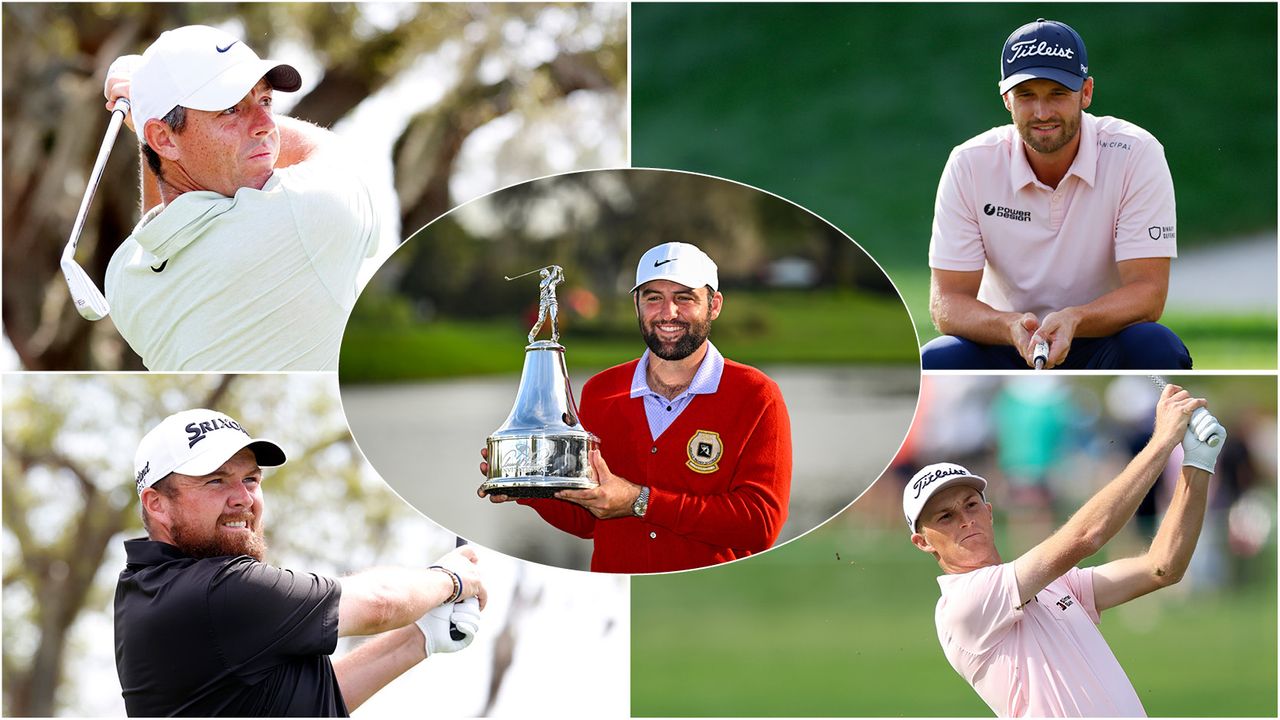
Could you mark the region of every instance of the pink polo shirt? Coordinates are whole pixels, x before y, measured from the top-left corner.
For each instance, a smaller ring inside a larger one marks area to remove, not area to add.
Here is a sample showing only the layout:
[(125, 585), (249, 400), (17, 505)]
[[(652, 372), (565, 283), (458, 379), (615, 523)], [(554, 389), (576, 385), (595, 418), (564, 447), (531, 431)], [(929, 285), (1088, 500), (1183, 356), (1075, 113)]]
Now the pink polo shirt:
[(999, 717), (1145, 717), (1145, 711), (1133, 687), (1096, 626), (1100, 619), (1094, 603), (1093, 570), (1073, 568), (1037, 594), (1035, 599), (1020, 609), (1013, 563), (1006, 563), (962, 574), (938, 577), (942, 593), (934, 615), (939, 638), (949, 662)]
[(1127, 121), (1082, 113), (1079, 153), (1056, 190), (1038, 181), (1027, 160), (1022, 140), (1013, 125), (993, 128), (952, 150), (937, 191), (929, 257), (930, 268), (959, 271), (985, 270), (977, 298), (1000, 311), (1031, 312), (1042, 318), (1049, 312), (1089, 302), (1121, 285), (1116, 262), (1138, 258), (1177, 257), (1174, 188), (1162, 146), (1150, 133)]

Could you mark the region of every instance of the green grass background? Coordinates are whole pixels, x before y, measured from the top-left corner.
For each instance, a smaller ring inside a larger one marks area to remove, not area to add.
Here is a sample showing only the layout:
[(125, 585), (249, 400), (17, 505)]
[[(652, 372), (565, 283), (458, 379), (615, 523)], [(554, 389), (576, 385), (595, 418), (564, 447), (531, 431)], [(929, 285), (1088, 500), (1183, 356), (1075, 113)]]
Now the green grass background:
[[(1196, 369), (1275, 369), (1277, 362), (1277, 330), (1276, 315), (1268, 313), (1199, 313), (1180, 311), (1165, 312), (1161, 322), (1175, 331), (1191, 351)], [(912, 267), (888, 271), (903, 297), (922, 344), (939, 335), (928, 317), (929, 270)], [(1229, 285), (1231, 278), (1222, 278), (1224, 287)]]
[[(990, 710), (947, 662), (938, 643), (932, 616), (938, 595), (936, 563), (910, 545), (906, 533), (859, 528), (856, 509), (799, 540), (744, 562), (686, 574), (632, 578), (632, 712), (634, 716), (745, 717), (794, 716), (991, 716)], [(1180, 597), (1170, 589), (1104, 613), (1101, 628), (1151, 716), (1276, 716), (1276, 556), (1273, 544), (1249, 564), (1257, 573), (1243, 590)], [(1142, 614), (1149, 629), (1139, 630), (1127, 621), (1126, 614)]]
[[(824, 289), (799, 292), (735, 290), (726, 297), (726, 312), (715, 322), (712, 340), (725, 356), (753, 366), (777, 364), (918, 364), (919, 358), (907, 313), (896, 297), (845, 289)], [(362, 299), (357, 309), (363, 319), (347, 325), (339, 371), (342, 382), (394, 382), (411, 379), (520, 372), (529, 326), (520, 317), (485, 321), (440, 320), (415, 324), (407, 311), (394, 311), (385, 304), (405, 301), (382, 297), (380, 309)], [(634, 358), (643, 350), (632, 314), (598, 321), (593, 327), (560, 326), (569, 366), (576, 370), (601, 369)], [(619, 313), (633, 313), (629, 304), (621, 304)]]
[[(938, 178), (951, 148), (985, 129), (1010, 122), (995, 90), (1000, 45), (1013, 28), (1038, 16), (1065, 20), (1084, 36), (1096, 85), (1093, 112), (1126, 118), (1153, 132), (1164, 144), (1177, 191), (1181, 248), (1202, 247), (1239, 235), (1276, 232), (1276, 5), (1268, 4), (1184, 3), (1098, 4), (639, 4), (632, 7), (632, 165), (694, 170), (746, 182), (799, 203), (845, 230), (881, 263), (903, 293), (923, 342), (936, 335), (927, 316), (927, 249)], [(1164, 319), (1188, 344), (1199, 368), (1272, 368), (1276, 366), (1276, 316), (1272, 313), (1239, 317), (1226, 313), (1172, 313)]]

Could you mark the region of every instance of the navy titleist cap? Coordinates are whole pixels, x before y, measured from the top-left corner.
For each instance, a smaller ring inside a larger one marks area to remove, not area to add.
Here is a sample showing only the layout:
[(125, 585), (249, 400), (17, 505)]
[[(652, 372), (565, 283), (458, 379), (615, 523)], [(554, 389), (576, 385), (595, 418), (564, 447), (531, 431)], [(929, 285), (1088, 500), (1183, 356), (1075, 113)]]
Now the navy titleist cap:
[(1074, 91), (1079, 91), (1088, 75), (1087, 55), (1083, 40), (1075, 30), (1063, 23), (1041, 18), (1014, 31), (1005, 42), (1001, 57), (999, 90), (1002, 95), (1021, 82), (1038, 78), (1053, 80)]

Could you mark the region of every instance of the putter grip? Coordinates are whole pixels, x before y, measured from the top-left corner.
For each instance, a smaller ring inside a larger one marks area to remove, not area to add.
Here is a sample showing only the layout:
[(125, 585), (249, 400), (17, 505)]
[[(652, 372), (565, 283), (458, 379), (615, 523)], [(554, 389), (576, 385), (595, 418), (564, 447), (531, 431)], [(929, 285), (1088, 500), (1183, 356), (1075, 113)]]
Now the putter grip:
[[(457, 628), (456, 624), (450, 622), (450, 638), (455, 641), (460, 641), (465, 638), (465, 634)], [(468, 542), (460, 536), (456, 536), (456, 540), (455, 547), (461, 547)]]
[(1043, 368), (1047, 360), (1048, 352), (1048, 344), (1042, 340), (1035, 345), (1033, 356), (1034, 368), (1038, 370)]
[[(1218, 433), (1213, 433), (1204, 441), (1211, 447), (1217, 447), (1221, 442), (1221, 437)], [(1202, 415), (1207, 414), (1207, 410), (1204, 408), (1198, 408), (1192, 413), (1191, 422), (1196, 422)]]

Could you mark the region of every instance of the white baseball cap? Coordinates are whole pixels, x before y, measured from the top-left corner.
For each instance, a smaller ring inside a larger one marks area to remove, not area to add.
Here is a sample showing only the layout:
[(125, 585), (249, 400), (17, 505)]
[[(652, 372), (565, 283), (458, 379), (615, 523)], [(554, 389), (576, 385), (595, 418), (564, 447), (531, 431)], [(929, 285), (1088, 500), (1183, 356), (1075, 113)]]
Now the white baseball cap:
[(971, 474), (965, 467), (952, 463), (943, 462), (929, 465), (918, 471), (904, 489), (903, 496), (903, 508), (907, 522), (912, 532), (918, 532), (917, 521), (927, 502), (932, 495), (948, 487), (959, 484), (974, 488), (982, 495), (984, 502), (987, 482), (984, 478)]
[(221, 111), (235, 105), (263, 78), (276, 90), (291, 92), (301, 88), (301, 79), (297, 70), (289, 65), (259, 58), (255, 52), (233, 35), (209, 26), (191, 25), (164, 32), (144, 53), (140, 63), (130, 77), (130, 97), (134, 126), (145, 143), (143, 130), (149, 120), (162, 118), (176, 106), (205, 111)]
[(634, 292), (645, 283), (656, 280), (667, 280), (695, 289), (705, 285), (711, 287), (712, 291), (718, 291), (718, 270), (714, 261), (705, 253), (696, 246), (680, 242), (668, 242), (650, 249), (641, 258), (637, 266), (635, 286), (630, 291)]
[(272, 440), (252, 438), (240, 424), (225, 414), (210, 409), (192, 409), (170, 415), (144, 436), (137, 449), (134, 462), (136, 486), (138, 494), (173, 472), (194, 476), (202, 476), (213, 472), (240, 450), (247, 447), (253, 451), (260, 467), (274, 467), (282, 465), (287, 461), (283, 450)]

